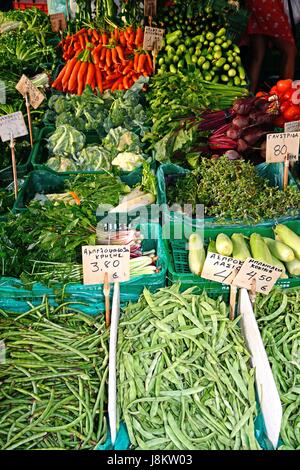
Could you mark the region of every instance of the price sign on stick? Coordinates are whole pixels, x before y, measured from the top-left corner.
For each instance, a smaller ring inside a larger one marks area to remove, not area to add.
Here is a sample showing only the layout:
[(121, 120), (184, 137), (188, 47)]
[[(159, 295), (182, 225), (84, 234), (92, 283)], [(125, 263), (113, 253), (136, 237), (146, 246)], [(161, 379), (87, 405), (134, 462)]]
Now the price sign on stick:
[(266, 161), (268, 163), (277, 163), (287, 161), (289, 162), (298, 160), (299, 152), (300, 132), (287, 132), (283, 133), (267, 134)]
[(45, 98), (44, 94), (37, 88), (27, 76), (23, 74), (21, 78), (16, 86), (16, 89), (21, 93), (24, 98), (26, 98), (26, 94), (28, 94), (29, 98), (30, 105), (35, 109), (37, 109), (43, 101)]
[(51, 14), (50, 16), (50, 20), (52, 29), (53, 32), (57, 32), (64, 31), (67, 27), (67, 25), (64, 13), (60, 13)]
[(145, 18), (147, 16), (151, 17), (156, 16), (157, 12), (157, 0), (144, 0), (144, 14)]
[(237, 273), (241, 269), (243, 262), (234, 258), (229, 257), (210, 252), (208, 252), (203, 268), (201, 275), (204, 278), (213, 281), (228, 285), (231, 285)]
[(130, 248), (123, 245), (96, 245), (94, 246), (83, 246), (82, 249), (83, 277), (84, 284), (96, 284), (103, 283), (105, 278), (105, 273), (108, 273), (108, 282), (122, 282), (130, 279), (130, 268), (129, 264), (130, 256)]
[(165, 30), (163, 29), (146, 26), (145, 29), (144, 36), (143, 49), (146, 50), (154, 50), (158, 51), (161, 49), (162, 43), (163, 38)]
[(295, 121), (291, 122), (285, 123), (284, 129), (285, 133), (290, 132), (300, 132), (300, 121)]
[(11, 140), (11, 138), (15, 139), (15, 138), (27, 135), (28, 131), (26, 127), (23, 115), (21, 111), (9, 114), (0, 117), (0, 135), (3, 142)]
[(249, 257), (243, 264), (243, 265), (233, 282), (233, 285), (250, 290), (255, 286), (255, 291), (264, 294), (268, 294), (271, 290), (276, 282), (279, 278), (282, 273), (281, 269), (253, 259)]

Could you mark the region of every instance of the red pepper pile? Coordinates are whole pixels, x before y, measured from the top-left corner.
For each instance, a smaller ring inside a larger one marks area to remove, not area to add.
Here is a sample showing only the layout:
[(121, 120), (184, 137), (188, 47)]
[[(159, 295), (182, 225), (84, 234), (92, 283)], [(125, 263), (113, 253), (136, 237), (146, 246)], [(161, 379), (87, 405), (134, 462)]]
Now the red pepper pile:
[(147, 52), (143, 51), (143, 45), (144, 33), (140, 26), (135, 31), (131, 25), (124, 30), (116, 28), (110, 33), (102, 32), (92, 29), (87, 30), (84, 28), (72, 36), (68, 36), (61, 41), (60, 45), (63, 49), (63, 57), (67, 62), (51, 86), (58, 90), (77, 94), (80, 95), (88, 84), (93, 89), (98, 88), (101, 93), (106, 89), (117, 90), (126, 89), (130, 88), (133, 84), (141, 75), (148, 76), (153, 73), (153, 65), (151, 55)]
[(262, 92), (258, 92), (256, 96), (259, 97), (264, 97), (268, 100), (271, 96), (279, 101), (279, 108), (280, 114), (273, 123), (278, 127), (283, 128), (285, 123), (300, 120), (300, 81), (293, 81), (289, 79), (285, 80), (279, 80), (275, 86), (271, 88), (269, 93)]

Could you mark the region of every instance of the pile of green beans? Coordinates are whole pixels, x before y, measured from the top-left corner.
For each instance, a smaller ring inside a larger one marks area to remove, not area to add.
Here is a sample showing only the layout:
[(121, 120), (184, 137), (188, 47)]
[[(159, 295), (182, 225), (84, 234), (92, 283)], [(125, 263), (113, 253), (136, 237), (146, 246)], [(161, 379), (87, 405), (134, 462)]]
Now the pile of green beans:
[(209, 298), (206, 294), (194, 295), (191, 288), (180, 294), (179, 285), (174, 285), (152, 294), (145, 290), (138, 303), (127, 306), (120, 323), (118, 345), (118, 380), (119, 418), (125, 420), (133, 448), (137, 449), (164, 450), (225, 450), (260, 449), (255, 437), (254, 424), (256, 413), (254, 371), (250, 366), (250, 358), (237, 324), (239, 320), (230, 321), (228, 317), (228, 307), (220, 298), (216, 300)]
[(284, 290), (275, 289), (267, 296), (258, 297), (255, 307), (255, 312), (263, 340), (280, 396), (283, 409), (283, 416), (281, 430), (281, 436), (283, 444), (278, 448), (282, 450), (300, 450), (300, 287)]
[(41, 306), (33, 308), (25, 314), (18, 315), (0, 311), (0, 339), (5, 347), (5, 357), (0, 364), (0, 449), (5, 450), (21, 449), (44, 450), (68, 450), (93, 449), (100, 442), (104, 442), (106, 435), (106, 420), (104, 415), (106, 398), (106, 382), (108, 371), (108, 353), (104, 330), (103, 319), (90, 317), (70, 308), (66, 304), (51, 309), (46, 299)]

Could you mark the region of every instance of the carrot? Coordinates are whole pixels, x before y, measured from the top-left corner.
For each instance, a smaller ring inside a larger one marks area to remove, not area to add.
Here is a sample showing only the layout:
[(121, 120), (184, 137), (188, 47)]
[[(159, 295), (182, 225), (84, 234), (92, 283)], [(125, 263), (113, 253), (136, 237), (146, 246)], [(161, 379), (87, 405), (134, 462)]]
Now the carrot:
[(95, 29), (93, 29), (92, 34), (95, 40), (98, 41), (99, 41), (100, 37), (98, 33)]
[(143, 42), (143, 38), (144, 36), (143, 29), (139, 26), (136, 31), (135, 44), (138, 48)]
[(137, 81), (139, 77), (140, 76), (134, 73), (131, 78), (132, 78), (133, 82)]
[(147, 62), (148, 66), (151, 71), (151, 74), (153, 70), (153, 66), (151, 57), (149, 53), (146, 53), (147, 58)]
[(129, 42), (128, 40), (129, 44), (130, 44), (134, 45), (135, 41), (135, 33), (133, 32), (131, 32), (129, 36)]
[(107, 45), (108, 43), (108, 38), (107, 33), (103, 33), (102, 36), (102, 41), (103, 45)]
[(123, 83), (124, 89), (128, 89), (130, 88), (129, 83), (129, 78), (131, 77), (125, 76), (123, 79)]
[(113, 91), (117, 89), (118, 89), (119, 84), (123, 82), (123, 77), (119, 78), (113, 83), (113, 84), (111, 88), (111, 91)]
[(53, 81), (52, 86), (53, 88), (57, 88), (58, 85), (62, 83), (62, 80), (65, 74), (67, 67), (68, 64), (65, 64), (65, 65), (60, 72), (56, 79)]
[(136, 54), (134, 56), (134, 70), (137, 71), (138, 67), (139, 60), (139, 56), (140, 55)]
[(91, 54), (93, 58), (95, 64), (98, 65), (100, 61), (100, 59), (99, 55), (102, 48), (102, 45), (101, 44), (99, 45), (94, 49), (93, 50)]
[[(74, 66), (71, 74), (67, 84), (67, 89), (70, 91), (75, 91), (77, 82), (77, 78), (78, 72), (82, 62), (76, 60), (76, 62), (75, 66)], [(63, 88), (65, 89), (65, 87), (63, 84)]]
[(111, 81), (121, 77), (121, 73), (117, 72), (110, 74), (108, 72), (106, 80), (109, 81)]
[(84, 35), (85, 45), (90, 42), (88, 37), (87, 33), (84, 33), (83, 37)]
[(101, 94), (102, 92), (103, 94), (103, 85), (102, 74), (99, 68), (97, 67), (95, 67), (95, 71), (96, 79), (97, 86)]
[(123, 49), (120, 45), (117, 45), (115, 49), (116, 49), (116, 53), (117, 52), (119, 57), (122, 62), (123, 63), (124, 63), (126, 59), (125, 60)]
[(77, 94), (80, 95), (82, 94), (84, 87), (86, 75), (88, 68), (88, 62), (81, 62), (81, 65), (78, 72), (78, 79), (77, 77), (78, 85)]
[(86, 48), (85, 47), (85, 43), (84, 36), (82, 35), (79, 36), (79, 40), (81, 48), (82, 49)]
[(125, 47), (127, 42), (123, 31), (121, 31), (120, 34), (119, 41), (122, 46)]
[(123, 69), (123, 75), (127, 75), (133, 68), (133, 61), (129, 61), (128, 65)]
[(95, 73), (95, 69), (94, 64), (90, 62), (89, 64), (88, 62), (88, 68), (86, 76), (85, 86), (90, 85), (91, 87)]
[(117, 48), (118, 47), (114, 48), (111, 49), (112, 61), (114, 64), (118, 64), (119, 63), (118, 60), (118, 55)]
[(100, 63), (102, 61), (105, 61), (106, 57), (107, 48), (105, 47), (103, 47), (101, 51), (100, 59)]
[(139, 55), (137, 71), (138, 73), (142, 72), (142, 71), (144, 67), (145, 62), (147, 58), (146, 54), (141, 54)]
[(119, 31), (117, 27), (116, 29), (115, 27), (113, 36), (116, 41), (119, 41)]
[(112, 51), (111, 49), (107, 49), (106, 54), (106, 64), (109, 68), (111, 66), (112, 62)]
[(76, 33), (75, 34), (74, 36), (78, 36), (86, 32), (86, 30), (87, 29), (83, 28)]
[(92, 79), (91, 85), (90, 85), (93, 91), (94, 90), (95, 90), (96, 85), (96, 81), (95, 74)]
[(65, 65), (67, 65), (64, 76), (62, 80), (63, 89), (64, 88), (66, 88), (70, 77), (73, 71), (73, 70), (77, 63), (77, 58), (75, 57), (69, 60), (69, 62)]

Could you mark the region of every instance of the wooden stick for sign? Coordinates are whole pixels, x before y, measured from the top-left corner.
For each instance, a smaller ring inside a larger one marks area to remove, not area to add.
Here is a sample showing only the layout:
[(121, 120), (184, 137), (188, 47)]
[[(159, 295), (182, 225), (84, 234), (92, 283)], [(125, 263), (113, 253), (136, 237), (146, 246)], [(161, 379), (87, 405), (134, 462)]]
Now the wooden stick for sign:
[(288, 185), (289, 167), (289, 161), (287, 155), (284, 162), (284, 167), (283, 184), (283, 188), (284, 192), (286, 190)]
[(153, 63), (153, 71), (154, 75), (156, 71), (156, 60), (158, 55), (158, 51), (156, 45), (156, 43), (153, 50), (152, 49)]
[(30, 142), (32, 148), (33, 146), (33, 142), (32, 125), (31, 117), (30, 104), (29, 97), (28, 93), (26, 93), (25, 98), (27, 112), (28, 122), (29, 132), (30, 138)]
[(110, 318), (110, 300), (109, 296), (110, 290), (110, 286), (108, 280), (108, 275), (107, 271), (104, 275), (104, 285), (103, 289), (105, 300), (105, 318), (106, 328), (109, 328), (111, 319)]
[(149, 26), (152, 27), (152, 16), (149, 16)]
[(230, 314), (229, 316), (230, 320), (234, 320), (235, 314), (236, 304), (237, 290), (237, 286), (230, 285)]
[(18, 193), (18, 187), (17, 170), (15, 154), (15, 144), (12, 133), (10, 142), (11, 152), (12, 166), (13, 172), (14, 190), (15, 199), (17, 199)]
[(256, 279), (254, 278), (251, 284), (251, 288), (249, 292), (249, 297), (252, 304), (253, 305), (254, 305), (256, 298)]

